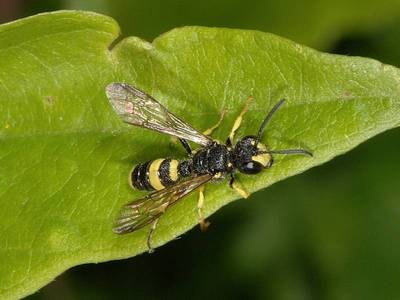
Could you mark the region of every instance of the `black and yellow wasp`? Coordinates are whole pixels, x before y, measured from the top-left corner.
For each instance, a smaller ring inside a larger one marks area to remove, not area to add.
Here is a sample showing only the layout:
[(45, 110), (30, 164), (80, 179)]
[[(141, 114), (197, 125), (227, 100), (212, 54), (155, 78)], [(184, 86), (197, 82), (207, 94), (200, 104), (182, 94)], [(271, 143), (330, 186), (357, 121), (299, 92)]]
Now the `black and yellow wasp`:
[[(147, 94), (128, 84), (122, 83), (111, 83), (106, 88), (106, 94), (114, 109), (124, 122), (174, 136), (178, 138), (189, 156), (184, 160), (166, 159), (162, 158), (138, 164), (129, 176), (132, 187), (142, 190), (156, 190), (149, 194), (124, 205), (114, 225), (114, 232), (120, 234), (132, 232), (152, 223), (147, 240), (148, 249), (152, 251), (151, 238), (159, 219), (168, 208), (188, 194), (197, 189), (199, 190), (198, 213), (201, 230), (207, 228), (208, 224), (204, 219), (202, 210), (204, 199), (204, 185), (205, 183), (230, 176), (229, 185), (243, 197), (250, 196), (234, 177), (235, 172), (252, 175), (272, 166), (273, 162), (273, 154), (300, 154), (312, 156), (311, 152), (301, 149), (270, 150), (261, 140), (265, 127), (273, 115), (283, 103), (283, 99), (278, 102), (265, 117), (256, 135), (245, 136), (234, 145), (234, 137), (248, 108), (251, 98), (247, 102), (244, 108), (236, 120), (224, 145), (210, 137), (211, 133), (223, 120), (224, 112), (217, 124), (205, 132), (201, 133), (170, 112), (157, 101)], [(194, 142), (202, 147), (193, 151), (187, 141)]]

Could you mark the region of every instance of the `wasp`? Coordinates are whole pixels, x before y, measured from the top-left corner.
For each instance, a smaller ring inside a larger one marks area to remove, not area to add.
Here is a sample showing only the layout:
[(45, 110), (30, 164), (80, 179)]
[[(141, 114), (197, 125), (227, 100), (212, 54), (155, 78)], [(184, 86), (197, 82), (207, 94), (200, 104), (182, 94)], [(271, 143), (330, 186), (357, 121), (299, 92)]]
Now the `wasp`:
[[(285, 101), (281, 100), (272, 108), (263, 121), (256, 135), (248, 135), (234, 143), (234, 138), (252, 99), (250, 96), (243, 109), (235, 121), (228, 137), (224, 144), (210, 137), (212, 132), (218, 127), (224, 117), (225, 109), (217, 124), (204, 132), (200, 132), (169, 111), (161, 104), (149, 95), (131, 85), (124, 83), (111, 83), (106, 88), (106, 94), (114, 110), (124, 122), (173, 136), (178, 138), (188, 155), (186, 159), (180, 160), (168, 158), (161, 158), (141, 163), (135, 166), (129, 176), (131, 187), (141, 190), (147, 190), (152, 192), (123, 206), (116, 220), (113, 231), (118, 234), (130, 233), (151, 224), (147, 239), (148, 250), (152, 253), (151, 239), (160, 218), (168, 208), (193, 191), (198, 190), (199, 194), (197, 209), (200, 227), (203, 231), (209, 224), (203, 216), (204, 194), (204, 185), (209, 182), (229, 177), (229, 186), (246, 199), (250, 195), (235, 178), (235, 173), (239, 172), (245, 174), (254, 175), (273, 166), (273, 154), (298, 154), (312, 156), (312, 152), (302, 149), (270, 150), (261, 140), (266, 126), (274, 114)], [(193, 151), (188, 142), (197, 143), (201, 147)]]

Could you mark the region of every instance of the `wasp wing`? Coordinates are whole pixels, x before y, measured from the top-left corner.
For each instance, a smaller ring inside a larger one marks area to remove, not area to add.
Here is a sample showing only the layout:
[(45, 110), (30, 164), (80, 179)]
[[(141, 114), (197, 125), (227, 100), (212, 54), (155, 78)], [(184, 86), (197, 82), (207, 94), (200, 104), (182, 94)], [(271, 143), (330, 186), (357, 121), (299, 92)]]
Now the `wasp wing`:
[(143, 127), (180, 138), (192, 141), (198, 144), (205, 146), (211, 143), (212, 139), (205, 135), (199, 132), (167, 110), (164, 106), (147, 94), (130, 85), (123, 83), (111, 83), (106, 88), (106, 93), (108, 98), (117, 114), (127, 123)]
[(141, 228), (160, 217), (168, 207), (172, 205), (185, 196), (210, 180), (213, 176), (209, 174), (191, 178), (185, 181), (181, 181), (174, 185), (158, 191), (153, 192), (142, 198), (136, 200), (123, 206), (115, 223), (113, 231), (118, 234), (122, 234), (132, 232)]

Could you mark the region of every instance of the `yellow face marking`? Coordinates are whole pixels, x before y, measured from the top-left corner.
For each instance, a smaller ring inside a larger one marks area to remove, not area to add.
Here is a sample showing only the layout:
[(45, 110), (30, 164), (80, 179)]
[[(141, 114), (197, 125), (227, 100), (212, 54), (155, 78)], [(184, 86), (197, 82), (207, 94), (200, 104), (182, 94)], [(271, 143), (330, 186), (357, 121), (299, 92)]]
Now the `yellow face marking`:
[(257, 148), (257, 150), (264, 151), (268, 150), (267, 149), (267, 148), (264, 144), (260, 143), (258, 143)]
[(259, 154), (255, 156), (252, 156), (252, 160), (260, 163), (265, 167), (269, 165), (271, 159), (271, 155), (267, 153), (263, 154)]
[(172, 181), (177, 181), (178, 179), (178, 166), (179, 162), (176, 160), (171, 160), (170, 163), (169, 172), (169, 176)]
[(151, 164), (149, 168), (148, 179), (149, 177), (150, 184), (153, 188), (157, 190), (161, 190), (165, 188), (165, 187), (160, 181), (158, 172), (161, 164), (164, 160), (165, 159), (155, 159)]
[[(267, 167), (269, 165), (272, 158), (270, 154), (268, 153), (264, 153), (262, 154), (258, 154), (254, 156), (252, 156), (252, 160), (260, 163), (265, 167)], [(264, 144), (260, 143), (257, 145), (257, 149), (261, 151), (266, 151), (267, 149), (267, 148)]]

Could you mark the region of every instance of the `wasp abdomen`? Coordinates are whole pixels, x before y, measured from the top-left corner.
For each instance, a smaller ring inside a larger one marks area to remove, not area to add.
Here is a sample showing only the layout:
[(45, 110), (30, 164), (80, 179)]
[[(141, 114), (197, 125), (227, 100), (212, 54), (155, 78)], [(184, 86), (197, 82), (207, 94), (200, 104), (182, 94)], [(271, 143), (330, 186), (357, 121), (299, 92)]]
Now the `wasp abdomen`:
[(148, 161), (140, 164), (136, 166), (131, 173), (130, 180), (131, 186), (140, 190), (161, 190), (177, 182), (179, 179), (178, 167), (179, 163), (177, 160), (171, 159), (157, 159), (152, 161)]

